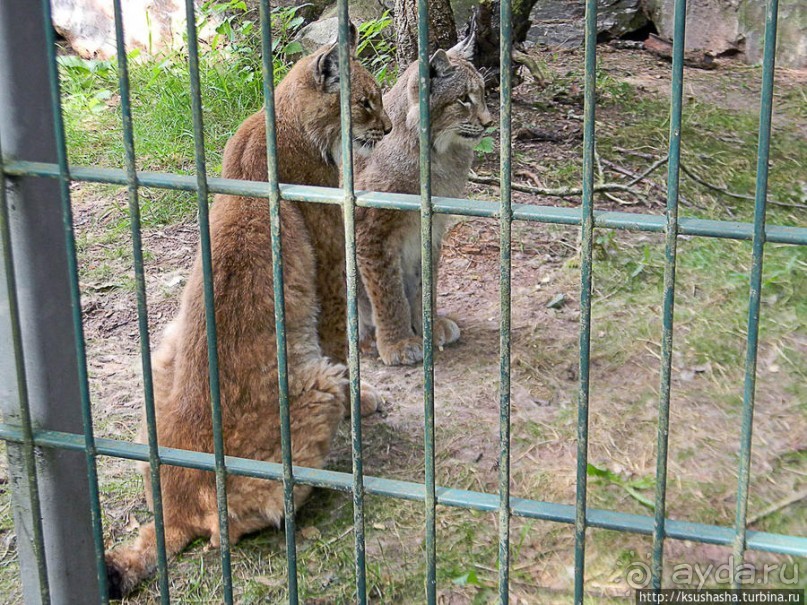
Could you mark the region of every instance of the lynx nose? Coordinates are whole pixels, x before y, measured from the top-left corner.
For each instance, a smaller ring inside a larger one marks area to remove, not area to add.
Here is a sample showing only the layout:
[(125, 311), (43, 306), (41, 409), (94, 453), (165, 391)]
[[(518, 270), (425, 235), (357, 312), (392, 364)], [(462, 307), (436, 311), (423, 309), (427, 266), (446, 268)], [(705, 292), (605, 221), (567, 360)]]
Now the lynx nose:
[(479, 113), (479, 120), (481, 125), (486, 128), (493, 124), (493, 119), (488, 109), (486, 107)]
[(381, 119), (384, 133), (386, 135), (390, 133), (392, 129), (392, 125), (391, 121), (386, 112), (387, 111), (382, 111)]

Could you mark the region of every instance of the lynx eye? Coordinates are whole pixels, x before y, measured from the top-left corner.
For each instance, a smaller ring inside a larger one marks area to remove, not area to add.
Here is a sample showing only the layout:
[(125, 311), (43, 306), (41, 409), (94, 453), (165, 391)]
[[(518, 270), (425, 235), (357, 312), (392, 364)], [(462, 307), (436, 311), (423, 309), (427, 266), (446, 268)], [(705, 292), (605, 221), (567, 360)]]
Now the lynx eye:
[(368, 111), (372, 111), (372, 106), (370, 100), (366, 98), (365, 98), (361, 101), (362, 107)]
[(457, 101), (462, 105), (466, 106), (470, 106), (472, 102), (470, 95), (466, 93), (466, 94)]

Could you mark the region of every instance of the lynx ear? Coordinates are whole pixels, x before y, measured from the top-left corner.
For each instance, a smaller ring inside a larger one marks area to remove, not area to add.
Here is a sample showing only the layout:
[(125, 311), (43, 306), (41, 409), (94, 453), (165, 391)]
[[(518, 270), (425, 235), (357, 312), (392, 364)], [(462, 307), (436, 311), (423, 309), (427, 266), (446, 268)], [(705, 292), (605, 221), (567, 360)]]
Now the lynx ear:
[[(358, 33), (357, 29), (355, 25), (352, 21), (348, 21), (348, 34), (349, 46), (351, 51), (351, 55), (355, 56), (358, 43)], [(338, 46), (339, 38), (337, 31), (337, 36), (333, 43)]]
[(323, 92), (334, 93), (339, 91), (339, 58), (338, 45), (334, 42), (330, 47), (318, 54), (314, 60), (312, 68), (313, 72), (314, 80)]
[(477, 42), (475, 29), (472, 29), (470, 33), (462, 40), (458, 42), (455, 46), (448, 50), (447, 54), (451, 56), (473, 62), (476, 55)]
[(355, 25), (352, 21), (349, 21), (349, 41), (352, 55), (355, 55), (358, 43), (358, 34), (357, 29)]
[(433, 78), (438, 78), (443, 77), (453, 72), (455, 68), (451, 63), (446, 51), (439, 49), (434, 53), (430, 59), (430, 76)]

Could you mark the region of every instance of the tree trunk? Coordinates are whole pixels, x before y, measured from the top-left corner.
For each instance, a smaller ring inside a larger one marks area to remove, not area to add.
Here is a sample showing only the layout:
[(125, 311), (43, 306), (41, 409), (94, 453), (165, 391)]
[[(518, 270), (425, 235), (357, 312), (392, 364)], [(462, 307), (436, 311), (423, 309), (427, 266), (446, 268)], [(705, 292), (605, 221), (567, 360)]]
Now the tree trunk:
[[(404, 70), (410, 63), (417, 59), (418, 50), (417, 15), (417, 0), (395, 0), (395, 21), (398, 64)], [(429, 11), (430, 23), (429, 32), (430, 52), (438, 48), (448, 49), (457, 43), (457, 34), (452, 11), (449, 0), (429, 0)]]
[[(513, 33), (513, 39), (514, 43), (519, 43), (524, 42), (532, 23), (529, 19), (530, 14), (537, 0), (512, 0)], [(495, 4), (498, 6), (498, 2)]]
[[(496, 88), (499, 82), (500, 46), (500, 2), (496, 0), (482, 0), (474, 9), (471, 17), (464, 31), (464, 38), (475, 34), (476, 48), (474, 64), (485, 77), (486, 85), (491, 88)], [(525, 42), (531, 23), (529, 16), (537, 0), (512, 0), (513, 45)]]

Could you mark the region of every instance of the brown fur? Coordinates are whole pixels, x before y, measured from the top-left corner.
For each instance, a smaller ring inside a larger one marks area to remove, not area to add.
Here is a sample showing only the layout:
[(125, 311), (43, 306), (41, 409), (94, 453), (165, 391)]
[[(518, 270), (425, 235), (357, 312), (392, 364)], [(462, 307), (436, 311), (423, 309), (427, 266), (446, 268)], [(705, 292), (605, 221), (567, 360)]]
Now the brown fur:
[[(278, 391), (269, 208), (265, 199), (218, 195), (210, 211), (210, 223), (223, 433), (226, 455), (280, 462)], [(282, 201), (281, 212), (293, 463), (308, 467), (322, 467), (345, 409), (346, 387), (345, 367), (328, 359), (321, 350), (317, 330), (319, 314), (316, 253), (301, 206)], [(197, 255), (176, 319), (170, 324), (153, 358), (158, 440), (162, 446), (212, 453), (213, 447), (201, 256)], [(324, 152), (339, 145), (338, 75), (334, 47), (327, 47), (298, 63), (276, 89), (279, 173), (281, 182), (332, 185), (338, 180), (337, 163)], [(209, 537), (213, 547), (220, 543), (214, 473), (163, 465), (161, 475), (167, 555), (173, 556), (195, 537)], [(281, 523), (284, 508), (281, 483), (230, 475), (227, 480), (230, 542), (235, 543), (244, 534)], [(152, 522), (142, 527), (134, 544), (109, 551), (106, 558), (111, 596), (120, 598), (153, 572), (156, 564), (155, 527)], [(267, 164), (262, 112), (249, 118), (229, 142), (225, 153), (225, 177), (264, 179)], [(353, 65), (353, 87), (357, 103), (362, 102), (361, 92), (367, 89), (364, 71)], [(294, 492), (296, 505), (303, 503), (311, 488), (299, 485)], [(147, 465), (142, 465), (148, 503), (153, 503)], [(376, 136), (367, 127), (355, 130), (363, 136)], [(139, 439), (145, 442), (145, 429)]]
[[(294, 160), (286, 163), (285, 170), (280, 176), (281, 182), (333, 187), (338, 187), (340, 179), (340, 155), (339, 94), (331, 94), (313, 108), (308, 101), (310, 82), (300, 80), (287, 83), (288, 77), (278, 88), (276, 94), (276, 110), (290, 116), (289, 120), (277, 124), (277, 136)], [(299, 203), (298, 207), (310, 234), (317, 266), (317, 294), (320, 304), (319, 335), (324, 354), (345, 364), (347, 355), (346, 328), (346, 288), (344, 231), (341, 206), (330, 204)], [(357, 158), (367, 154), (391, 129), (391, 122), (383, 108), (381, 91), (370, 73), (357, 61), (351, 61), (352, 127)], [(224, 177), (261, 181), (266, 181), (266, 140), (265, 117), (262, 111), (247, 119), (225, 149), (222, 172)], [(362, 413), (367, 414), (376, 411), (379, 397), (371, 386), (362, 384)], [(315, 59), (302, 59), (308, 62), (313, 63)]]
[[(381, 209), (360, 208), (357, 212), (357, 255), (364, 288), (362, 310), (364, 327), (374, 326), (379, 355), (384, 363), (391, 365), (416, 363), (422, 359), (420, 221), (419, 214)], [(473, 157), (473, 148), (492, 120), (485, 104), (483, 79), (463, 54), (471, 47), (463, 41), (451, 51), (437, 51), (431, 59), (432, 85), (430, 104), (432, 124), (432, 193), (437, 196), (462, 197)], [(383, 99), (393, 121), (393, 131), (376, 148), (356, 179), (356, 189), (419, 194), (419, 141), (418, 66), (414, 63), (404, 73)], [(435, 344), (439, 346), (453, 342), (459, 338), (460, 332), (455, 322), (447, 317), (436, 317), (433, 331)], [(433, 223), (433, 284), (436, 285), (441, 241), (446, 225), (446, 215), (435, 215)]]

